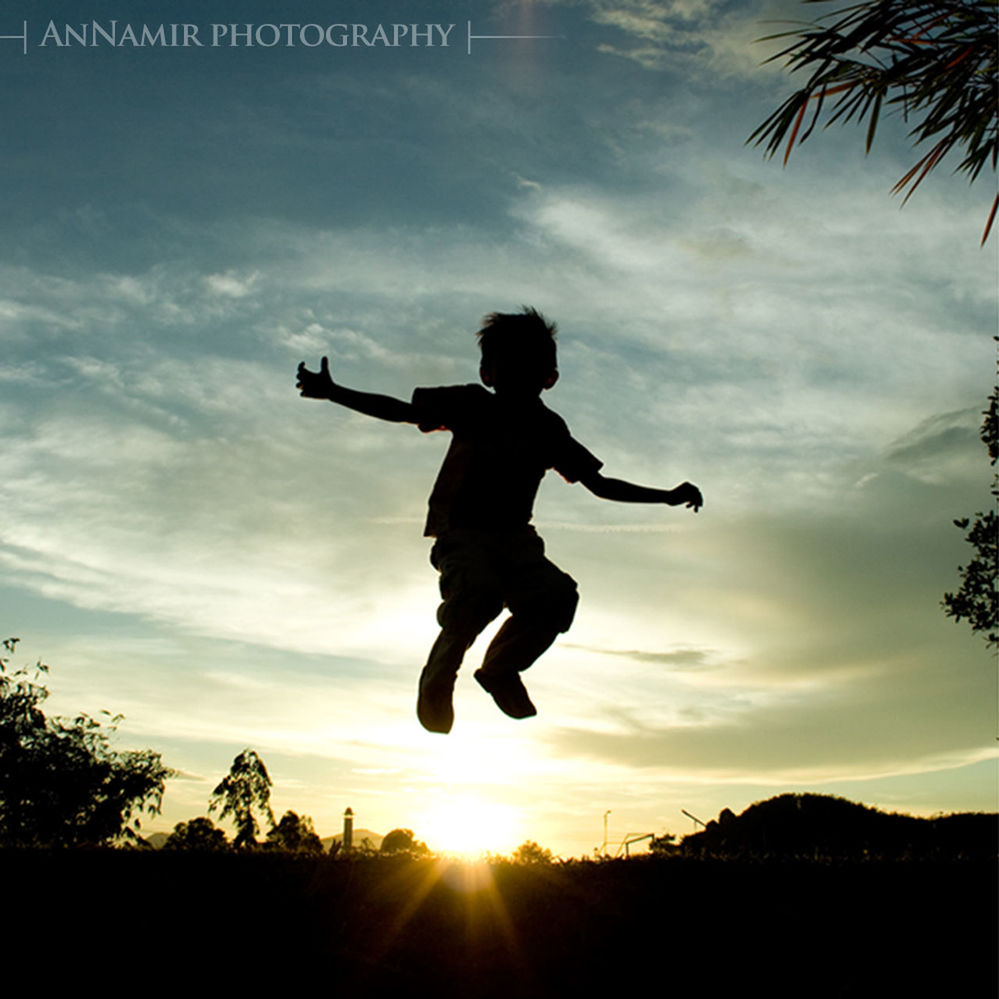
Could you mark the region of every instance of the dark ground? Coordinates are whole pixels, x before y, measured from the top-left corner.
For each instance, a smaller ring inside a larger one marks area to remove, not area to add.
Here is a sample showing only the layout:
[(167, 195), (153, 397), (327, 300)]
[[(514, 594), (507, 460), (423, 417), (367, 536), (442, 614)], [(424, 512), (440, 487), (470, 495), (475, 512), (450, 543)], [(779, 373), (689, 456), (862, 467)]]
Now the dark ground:
[(107, 851), (8, 851), (0, 853), (6, 965), (25, 969), (34, 985), (92, 981), (113, 987), (256, 996), (276, 988), (353, 996), (556, 997), (636, 994), (718, 996), (737, 994), (807, 997), (997, 995), (996, 863), (983, 861), (749, 861), (673, 858), (528, 866), (493, 864), (483, 885), (463, 885), (464, 867), (402, 857), (347, 861), (297, 859), (285, 856)]

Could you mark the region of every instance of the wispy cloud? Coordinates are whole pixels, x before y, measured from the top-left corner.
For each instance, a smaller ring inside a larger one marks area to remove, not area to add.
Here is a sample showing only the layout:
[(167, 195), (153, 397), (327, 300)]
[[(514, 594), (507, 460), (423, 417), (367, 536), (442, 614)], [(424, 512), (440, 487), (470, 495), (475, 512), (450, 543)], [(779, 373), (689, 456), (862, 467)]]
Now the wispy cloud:
[(760, 40), (778, 30), (770, 22), (796, 17), (801, 20), (800, 4), (781, 0), (770, 0), (750, 8), (723, 0), (574, 0), (586, 9), (594, 23), (617, 30), (623, 41), (601, 43), (600, 51), (632, 60), (645, 69), (659, 71), (700, 70), (705, 76), (758, 78), (762, 63), (779, 48), (772, 43), (764, 43)]

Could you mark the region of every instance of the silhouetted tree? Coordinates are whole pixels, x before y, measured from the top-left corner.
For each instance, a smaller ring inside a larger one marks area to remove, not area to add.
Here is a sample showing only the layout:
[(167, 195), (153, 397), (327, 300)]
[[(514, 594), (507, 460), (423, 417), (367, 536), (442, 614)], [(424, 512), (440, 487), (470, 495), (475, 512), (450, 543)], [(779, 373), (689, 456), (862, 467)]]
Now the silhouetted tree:
[(288, 810), (279, 821), (268, 833), (265, 848), (289, 852), (318, 855), (323, 853), (322, 842), (314, 830), (311, 817), (305, 816), (299, 817), (294, 811)]
[(267, 817), (270, 826), (274, 827), (274, 819), (270, 804), (270, 790), (272, 783), (264, 763), (253, 749), (246, 749), (235, 758), (228, 774), (211, 793), (209, 812), (218, 810), (220, 821), (231, 816), (238, 832), (232, 844), (237, 848), (256, 846), (256, 836), (260, 829), (255, 811)]
[(664, 833), (663, 835), (651, 838), (649, 845), (650, 852), (659, 856), (666, 856), (678, 853), (680, 849), (676, 841), (676, 834)]
[(542, 847), (534, 841), (526, 841), (514, 851), (512, 858), (515, 863), (522, 864), (551, 864), (554, 858), (550, 850)]
[(186, 822), (176, 823), (173, 831), (163, 845), (164, 850), (184, 850), (206, 852), (217, 852), (228, 851), (231, 847), (224, 831), (215, 826), (209, 817), (199, 817)]
[[(967, 532), (965, 540), (975, 549), (976, 555), (968, 564), (957, 569), (963, 576), (962, 585), (956, 593), (946, 593), (942, 602), (946, 614), (959, 622), (965, 618), (974, 632), (982, 632), (988, 646), (999, 645), (999, 594), (996, 589), (999, 575), (999, 542), (996, 512), (994, 508), (987, 512), (976, 512), (974, 523), (967, 517), (955, 520), (954, 525)], [(989, 407), (985, 411), (980, 436), (988, 451), (991, 465), (995, 468), (999, 452), (999, 415), (996, 408), (999, 403), (999, 386), (989, 398)], [(993, 474), (992, 497), (999, 502), (999, 476)]]
[(429, 851), (425, 843), (415, 840), (413, 831), (409, 829), (393, 829), (383, 838), (380, 848), (380, 854), (391, 854), (408, 853), (415, 856), (426, 855)]
[(376, 856), (379, 852), (370, 838), (365, 836), (361, 839), (360, 843), (354, 845), (351, 850), (348, 856), (352, 856), (371, 857)]
[[(909, 133), (914, 145), (933, 140), (930, 150), (895, 184), (895, 193), (907, 189), (906, 201), (932, 169), (955, 147), (964, 155), (955, 168), (974, 181), (988, 161), (995, 170), (997, 158), (997, 69), (995, 0), (870, 0), (836, 10), (818, 21), (768, 38), (794, 40), (770, 60), (784, 59), (789, 72), (808, 71), (808, 80), (755, 130), (748, 141), (764, 145), (772, 157), (786, 138), (785, 164), (795, 143), (805, 142), (826, 110), (826, 127), (834, 122), (867, 121), (866, 150), (871, 148), (883, 106), (899, 110), (906, 121), (915, 120)], [(987, 238), (999, 203), (998, 195), (989, 213), (982, 242)], [(826, 0), (802, 0), (808, 4)]]
[[(23, 669), (8, 674), (9, 657), (0, 656), (0, 845), (63, 846), (100, 845), (131, 841), (139, 844), (140, 812), (158, 813), (167, 779), (173, 772), (163, 765), (160, 755), (150, 750), (114, 751), (109, 741), (122, 717), (112, 716), (104, 725), (84, 713), (71, 720), (46, 717), (42, 707), (49, 690), (37, 680), (48, 668), (39, 661), (32, 677)], [(14, 652), (18, 638), (4, 640), (4, 651)]]

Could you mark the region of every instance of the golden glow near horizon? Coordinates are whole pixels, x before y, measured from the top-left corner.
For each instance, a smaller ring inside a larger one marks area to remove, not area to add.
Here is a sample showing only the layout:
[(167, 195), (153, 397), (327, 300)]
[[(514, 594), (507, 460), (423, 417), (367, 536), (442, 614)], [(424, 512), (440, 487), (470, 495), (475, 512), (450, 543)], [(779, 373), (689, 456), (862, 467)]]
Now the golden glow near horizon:
[(417, 810), (414, 816), (419, 839), (425, 841), (435, 853), (456, 856), (470, 860), (477, 859), (486, 853), (509, 854), (523, 841), (519, 809), (478, 796), (459, 794), (449, 795), (421, 810)]
[[(537, 775), (538, 762), (531, 754), (531, 745), (525, 733), (511, 728), (508, 735), (491, 738), (482, 734), (468, 718), (465, 731), (428, 743), (421, 739), (427, 751), (422, 764), (425, 775), (419, 798), (408, 806), (416, 836), (437, 853), (476, 859), (485, 852), (508, 854), (528, 837), (521, 809), (510, 802), (518, 787), (530, 782), (531, 775)], [(494, 707), (483, 698), (479, 708), (491, 713)]]

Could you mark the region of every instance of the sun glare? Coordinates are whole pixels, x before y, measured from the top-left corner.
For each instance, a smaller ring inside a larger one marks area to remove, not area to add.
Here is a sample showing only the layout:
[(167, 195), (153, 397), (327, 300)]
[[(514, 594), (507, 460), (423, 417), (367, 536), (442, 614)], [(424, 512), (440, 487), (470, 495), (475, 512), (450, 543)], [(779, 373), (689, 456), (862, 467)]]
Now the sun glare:
[(469, 859), (477, 859), (485, 853), (509, 853), (517, 846), (517, 831), (519, 817), (516, 809), (510, 806), (471, 797), (462, 796), (431, 805), (417, 820), (420, 836), (434, 852)]

